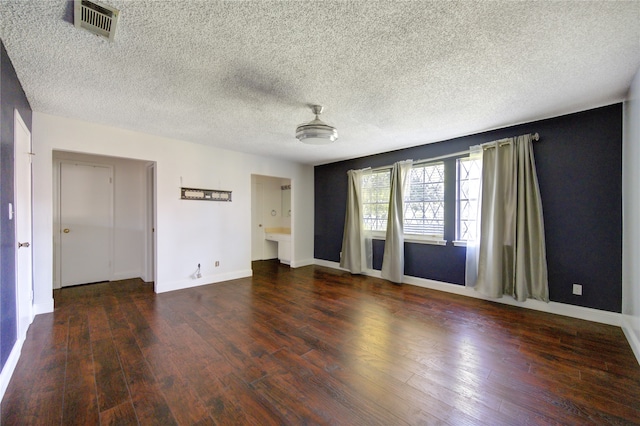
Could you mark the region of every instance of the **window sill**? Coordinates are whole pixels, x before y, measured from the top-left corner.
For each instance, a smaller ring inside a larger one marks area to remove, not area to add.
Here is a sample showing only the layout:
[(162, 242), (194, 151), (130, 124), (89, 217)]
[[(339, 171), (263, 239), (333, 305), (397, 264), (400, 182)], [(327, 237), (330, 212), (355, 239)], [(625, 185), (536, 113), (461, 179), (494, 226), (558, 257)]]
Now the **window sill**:
[(459, 247), (466, 247), (467, 245), (467, 241), (463, 240), (454, 240), (453, 243), (454, 246)]
[(371, 239), (380, 240), (384, 241), (386, 239), (386, 235), (384, 232), (374, 231), (366, 231), (369, 232), (369, 236)]
[(406, 242), (420, 244), (424, 244), (439, 245), (444, 246), (448, 243), (446, 240), (442, 239), (423, 237), (412, 235), (409, 236), (405, 235), (404, 241)]
[[(418, 244), (425, 244), (445, 246), (447, 244), (447, 240), (430, 237), (425, 237), (414, 235), (404, 235), (404, 242)], [(373, 234), (370, 238), (377, 240), (385, 241), (386, 237), (384, 234)]]

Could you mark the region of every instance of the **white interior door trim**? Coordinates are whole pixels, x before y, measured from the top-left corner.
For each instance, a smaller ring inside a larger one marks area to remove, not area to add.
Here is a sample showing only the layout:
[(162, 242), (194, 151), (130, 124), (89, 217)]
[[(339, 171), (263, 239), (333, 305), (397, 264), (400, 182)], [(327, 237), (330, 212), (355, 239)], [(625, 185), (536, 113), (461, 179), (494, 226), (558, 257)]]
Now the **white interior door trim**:
[(145, 229), (146, 235), (144, 269), (144, 276), (143, 278), (145, 282), (155, 282), (156, 272), (156, 233), (157, 235), (156, 225), (156, 162), (147, 165), (146, 172), (147, 185), (146, 192), (147, 201), (146, 202), (146, 216)]
[(115, 255), (114, 251), (115, 227), (114, 219), (115, 215), (114, 204), (115, 196), (114, 192), (115, 186), (114, 166), (109, 164), (61, 159), (54, 159), (54, 192), (54, 255), (54, 270), (53, 288), (57, 289), (61, 288), (62, 280), (62, 260), (61, 256), (62, 244), (60, 236), (62, 231), (61, 222), (61, 186), (62, 182), (61, 175), (61, 168), (63, 164), (71, 164), (95, 167), (109, 168), (112, 183), (111, 190), (109, 194), (109, 244), (109, 279), (113, 281), (114, 271), (114, 261)]
[[(31, 169), (32, 143), (31, 133), (17, 109), (14, 109), (14, 200), (12, 211), (8, 213), (15, 224), (14, 230), (15, 234), (16, 251), (15, 262), (16, 297), (16, 317), (17, 339), (22, 342), (25, 338), (28, 327), (33, 321), (33, 257), (32, 238), (33, 234), (32, 193), (32, 173)], [(28, 193), (26, 203), (20, 199), (26, 189)], [(20, 265), (26, 260), (27, 265)]]

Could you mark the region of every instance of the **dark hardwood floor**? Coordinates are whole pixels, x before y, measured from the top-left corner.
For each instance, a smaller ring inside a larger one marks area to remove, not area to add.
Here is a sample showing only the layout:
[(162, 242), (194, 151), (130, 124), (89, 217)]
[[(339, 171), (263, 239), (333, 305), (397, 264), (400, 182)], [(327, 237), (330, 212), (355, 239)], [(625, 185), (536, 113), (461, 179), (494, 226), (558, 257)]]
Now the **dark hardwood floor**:
[(29, 331), (21, 357), (1, 405), (1, 425), (142, 424), (249, 424), (253, 425), (286, 424), (400, 425), (405, 424), (497, 425), (544, 424), (640, 424), (640, 368), (620, 328), (537, 312), (405, 285), (400, 287), (379, 279), (356, 276), (322, 267), (291, 269), (268, 260), (254, 263), (254, 277), (157, 295), (149, 284), (134, 280), (67, 288), (55, 292), (55, 313), (37, 316)]

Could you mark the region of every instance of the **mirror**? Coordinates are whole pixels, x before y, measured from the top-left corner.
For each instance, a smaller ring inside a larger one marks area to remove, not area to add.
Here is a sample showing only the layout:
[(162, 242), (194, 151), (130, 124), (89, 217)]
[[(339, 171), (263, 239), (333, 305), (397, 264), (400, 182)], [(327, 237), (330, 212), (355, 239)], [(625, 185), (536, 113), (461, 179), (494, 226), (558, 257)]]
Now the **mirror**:
[(281, 191), (282, 207), (281, 212), (282, 210), (282, 216), (285, 217), (291, 217), (291, 190), (290, 188), (288, 189), (284, 189)]

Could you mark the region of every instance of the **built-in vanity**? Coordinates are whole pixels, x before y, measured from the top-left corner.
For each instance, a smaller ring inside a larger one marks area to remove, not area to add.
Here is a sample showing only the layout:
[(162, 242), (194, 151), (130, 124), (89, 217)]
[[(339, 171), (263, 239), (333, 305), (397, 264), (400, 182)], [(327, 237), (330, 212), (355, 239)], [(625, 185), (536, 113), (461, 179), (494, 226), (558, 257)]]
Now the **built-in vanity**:
[(277, 248), (278, 258), (280, 262), (289, 265), (291, 261), (291, 232), (290, 228), (265, 228), (265, 240), (277, 243)]
[(256, 175), (252, 175), (252, 261), (258, 260), (277, 259), (283, 264), (290, 265), (292, 261), (292, 208), (291, 183), (290, 179)]

